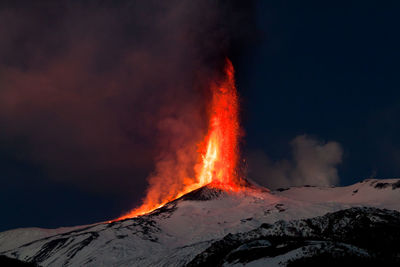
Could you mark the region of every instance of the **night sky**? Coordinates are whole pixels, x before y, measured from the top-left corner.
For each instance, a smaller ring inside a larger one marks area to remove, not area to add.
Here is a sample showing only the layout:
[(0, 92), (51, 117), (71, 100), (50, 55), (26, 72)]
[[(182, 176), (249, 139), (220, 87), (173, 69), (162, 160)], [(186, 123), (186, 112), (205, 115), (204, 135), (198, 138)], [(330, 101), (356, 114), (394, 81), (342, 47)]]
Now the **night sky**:
[(146, 191), (146, 178), (153, 172), (157, 161), (166, 158), (183, 143), (190, 143), (204, 132), (204, 99), (203, 88), (227, 55), (235, 65), (238, 90), (241, 97), (241, 119), (245, 135), (242, 142), (244, 172), (255, 182), (272, 188), (302, 184), (347, 185), (369, 178), (389, 178), (400, 177), (400, 129), (397, 119), (400, 114), (400, 38), (398, 33), (400, 5), (394, 1), (337, 1), (330, 3), (323, 1), (255, 1), (244, 4), (239, 1), (194, 1), (189, 4), (176, 0), (164, 5), (156, 1), (84, 1), (73, 4), (57, 4), (53, 1), (23, 1), (11, 4), (4, 2), (0, 10), (0, 208), (2, 213), (0, 231), (20, 227), (56, 227), (86, 224), (115, 218), (139, 203)]

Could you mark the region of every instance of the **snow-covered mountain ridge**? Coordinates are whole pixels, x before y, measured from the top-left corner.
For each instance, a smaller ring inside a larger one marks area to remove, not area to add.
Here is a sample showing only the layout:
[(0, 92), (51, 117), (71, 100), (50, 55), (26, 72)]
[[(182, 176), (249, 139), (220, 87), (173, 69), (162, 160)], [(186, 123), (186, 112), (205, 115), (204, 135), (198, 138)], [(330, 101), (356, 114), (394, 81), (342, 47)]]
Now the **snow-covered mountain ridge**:
[(232, 266), (236, 265), (267, 266), (286, 265), (295, 266), (319, 266), (323, 265), (336, 266), (341, 262), (346, 263), (346, 266), (357, 266), (362, 264), (369, 266), (399, 266), (400, 260), (398, 242), (400, 238), (400, 213), (396, 211), (365, 207), (361, 208), (352, 208), (338, 211), (314, 218), (288, 221), (279, 221), (273, 224), (263, 224), (259, 227), (249, 232), (233, 234), (229, 234), (222, 239), (215, 242), (191, 261), (187, 266)]
[[(182, 197), (147, 215), (122, 221), (51, 230), (35, 228), (17, 229), (0, 233), (0, 254), (45, 266), (140, 266), (182, 266), (196, 263), (195, 259), (219, 240), (223, 240), (228, 234), (247, 233), (266, 225), (271, 225), (280, 221), (290, 221), (311, 218), (354, 207), (373, 207), (400, 211), (400, 179), (377, 180), (371, 179), (345, 187), (296, 187), (271, 191), (251, 188), (242, 192), (231, 193), (207, 187), (200, 188)], [(369, 212), (363, 209), (358, 212)]]

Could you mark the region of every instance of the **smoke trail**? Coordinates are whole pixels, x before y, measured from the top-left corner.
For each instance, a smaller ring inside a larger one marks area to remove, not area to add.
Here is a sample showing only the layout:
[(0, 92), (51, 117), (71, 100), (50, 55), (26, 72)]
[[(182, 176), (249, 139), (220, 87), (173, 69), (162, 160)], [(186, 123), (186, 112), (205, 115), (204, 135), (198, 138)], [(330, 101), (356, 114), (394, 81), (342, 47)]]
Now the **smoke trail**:
[(20, 6), (16, 4), (0, 8), (0, 71), (1, 88), (0, 93), (0, 107), (1, 139), (8, 144), (23, 144), (22, 152), (17, 155), (20, 159), (43, 167), (50, 179), (74, 185), (83, 189), (102, 192), (112, 192), (137, 199), (144, 190), (147, 175), (153, 171), (170, 170), (164, 176), (191, 176), (192, 169), (185, 168), (195, 160), (196, 144), (205, 130), (204, 105), (204, 89), (222, 64), (233, 43), (240, 39), (242, 15), (247, 12), (240, 9), (243, 5), (228, 1), (158, 1), (98, 1), (59, 3), (52, 1), (29, 1)]
[(257, 182), (272, 189), (280, 187), (308, 185), (312, 185), (329, 186), (338, 184), (339, 179), (337, 167), (342, 161), (343, 150), (339, 143), (332, 141), (325, 143), (319, 141), (306, 135), (303, 135), (295, 137), (291, 142), (293, 157), (288, 160), (273, 161), (263, 152), (259, 151), (251, 152), (248, 158), (249, 170), (249, 177), (253, 179)]

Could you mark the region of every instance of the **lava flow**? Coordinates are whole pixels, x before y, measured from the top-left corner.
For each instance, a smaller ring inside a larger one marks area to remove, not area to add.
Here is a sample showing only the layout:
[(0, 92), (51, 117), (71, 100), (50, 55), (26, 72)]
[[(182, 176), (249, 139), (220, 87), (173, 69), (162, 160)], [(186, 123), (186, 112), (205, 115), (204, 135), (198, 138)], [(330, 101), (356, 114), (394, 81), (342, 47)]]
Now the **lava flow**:
[[(221, 81), (213, 83), (210, 87), (212, 97), (209, 107), (209, 119), (208, 132), (203, 142), (199, 143), (199, 162), (195, 167), (196, 176), (195, 179), (185, 179), (185, 184), (181, 190), (168, 196), (161, 200), (152, 198), (151, 194), (147, 195), (142, 205), (117, 219), (120, 220), (134, 217), (148, 213), (181, 196), (194, 190), (206, 185), (219, 188), (228, 191), (238, 191), (242, 189), (242, 180), (237, 174), (238, 150), (238, 141), (240, 130), (238, 118), (238, 98), (234, 76), (234, 69), (231, 61), (227, 58), (225, 68), (224, 77)], [(165, 189), (168, 190), (168, 185), (165, 185)]]

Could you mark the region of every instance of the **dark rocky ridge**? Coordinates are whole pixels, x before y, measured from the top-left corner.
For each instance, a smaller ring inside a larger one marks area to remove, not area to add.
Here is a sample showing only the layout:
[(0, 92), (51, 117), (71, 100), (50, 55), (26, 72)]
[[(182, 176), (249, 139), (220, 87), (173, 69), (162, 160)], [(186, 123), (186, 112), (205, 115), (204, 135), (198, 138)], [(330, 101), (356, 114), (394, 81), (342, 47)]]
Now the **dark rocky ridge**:
[(329, 264), (338, 264), (342, 262), (363, 263), (368, 263), (367, 266), (378, 264), (385, 266), (400, 266), (400, 212), (373, 208), (351, 208), (309, 219), (289, 221), (279, 221), (273, 224), (263, 224), (259, 228), (245, 233), (229, 234), (222, 239), (213, 243), (210, 247), (195, 257), (187, 266), (221, 266), (226, 263), (238, 263), (245, 264), (255, 260), (283, 255), (289, 252), (297, 250), (301, 251), (302, 257), (292, 259), (283, 263), (292, 266), (317, 266), (329, 259)]
[(25, 262), (15, 259), (10, 258), (3, 255), (0, 255), (0, 266), (9, 267), (34, 267), (38, 266), (32, 263)]

